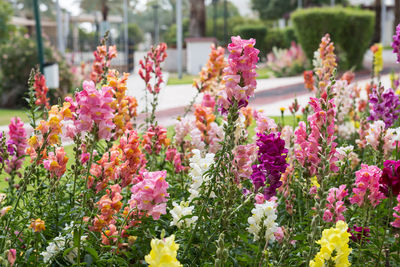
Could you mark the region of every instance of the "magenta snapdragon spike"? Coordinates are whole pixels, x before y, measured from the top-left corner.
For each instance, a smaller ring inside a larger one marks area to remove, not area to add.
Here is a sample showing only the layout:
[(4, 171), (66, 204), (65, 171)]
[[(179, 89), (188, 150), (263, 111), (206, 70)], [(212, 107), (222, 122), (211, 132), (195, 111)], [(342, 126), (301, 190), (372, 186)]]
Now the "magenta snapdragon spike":
[(393, 212), (393, 215), (395, 219), (392, 223), (391, 221), (391, 225), (396, 228), (400, 228), (400, 193), (397, 197), (397, 202), (398, 202), (397, 206), (392, 209), (396, 212)]
[(17, 170), (22, 167), (23, 160), (23, 156), (26, 154), (25, 151), (27, 147), (26, 129), (25, 131), (24, 124), (19, 117), (11, 118), (11, 122), (9, 125), (9, 138), (7, 141), (7, 149), (10, 155), (9, 159), (6, 162), (5, 172), (10, 173), (14, 170)]
[(323, 220), (327, 222), (336, 222), (340, 220), (345, 221), (345, 218), (343, 214), (347, 209), (344, 204), (344, 199), (348, 194), (348, 192), (346, 188), (346, 185), (342, 185), (338, 187), (340, 188), (333, 188), (329, 189), (329, 193), (327, 199), (326, 209), (323, 216)]
[(219, 96), (218, 103), (222, 112), (225, 113), (233, 102), (237, 100), (238, 108), (245, 107), (248, 105), (248, 99), (253, 95), (257, 84), (256, 79), (257, 74), (256, 71), (256, 64), (259, 59), (258, 55), (260, 51), (254, 47), (256, 41), (254, 39), (245, 40), (238, 36), (231, 38), (232, 42), (227, 46), (230, 53), (228, 60), (228, 65), (224, 70), (225, 90), (221, 91), (221, 95)]
[(393, 54), (394, 52), (397, 56), (397, 62), (400, 63), (400, 23), (396, 28), (396, 33), (393, 37), (392, 47), (393, 49)]
[(258, 159), (258, 164), (252, 166), (253, 172), (250, 177), (257, 192), (260, 188), (264, 188), (263, 191), (265, 199), (267, 200), (276, 195), (276, 189), (282, 185), (282, 181), (280, 181), (281, 174), (285, 171), (288, 165), (286, 159), (288, 151), (285, 147), (285, 141), (280, 138), (280, 133), (277, 134), (273, 133), (269, 134), (257, 133), (258, 138), (257, 142), (258, 150), (257, 161)]
[[(381, 200), (386, 198), (384, 194), (380, 190), (380, 186), (379, 181), (382, 174), (382, 170), (376, 166), (370, 166), (362, 163), (360, 170), (356, 172), (356, 179), (353, 190), (353, 195), (350, 199), (351, 204), (356, 204), (360, 207), (365, 204), (369, 204), (375, 207), (381, 202)], [(366, 199), (367, 203), (364, 203)]]
[(347, 232), (351, 234), (351, 235), (349, 238), (355, 242), (359, 242), (358, 243), (362, 240), (369, 242), (368, 238), (370, 237), (370, 229), (367, 227), (358, 226), (354, 225), (353, 228), (348, 228)]
[(389, 190), (391, 190), (393, 195), (396, 196), (400, 194), (400, 160), (398, 161), (390, 160), (386, 160), (384, 163), (383, 173), (382, 174), (379, 181), (380, 185), (380, 189), (384, 194), (388, 196), (389, 194)]
[(370, 109), (370, 115), (367, 120), (374, 121), (381, 120), (385, 122), (385, 127), (388, 128), (392, 126), (394, 122), (398, 119), (400, 112), (400, 101), (398, 96), (397, 96), (392, 88), (387, 89), (381, 88), (374, 88), (372, 92), (369, 97)]
[(114, 109), (110, 106), (113, 100), (112, 93), (112, 88), (104, 86), (99, 90), (97, 90), (93, 81), (83, 81), (83, 90), (75, 95), (77, 103), (79, 107), (77, 111), (78, 116), (77, 125), (77, 131), (82, 132), (91, 131), (94, 124), (98, 127), (98, 137), (101, 139), (110, 139), (111, 135), (111, 131), (115, 128), (115, 124), (113, 123), (114, 113)]

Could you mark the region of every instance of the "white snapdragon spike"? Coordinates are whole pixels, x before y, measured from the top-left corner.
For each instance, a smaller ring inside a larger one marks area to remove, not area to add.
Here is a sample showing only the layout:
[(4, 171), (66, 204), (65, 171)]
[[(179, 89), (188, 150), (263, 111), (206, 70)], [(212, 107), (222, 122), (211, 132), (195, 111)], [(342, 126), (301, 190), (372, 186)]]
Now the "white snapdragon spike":
[(322, 62), (319, 51), (318, 52), (318, 48), (314, 53), (313, 64), (314, 70), (316, 70), (320, 68), (322, 68)]
[(201, 140), (202, 135), (201, 131), (197, 128), (195, 128), (190, 131), (191, 140), (191, 144), (197, 149), (201, 151), (204, 151), (205, 147), (205, 143)]
[(245, 124), (245, 120), (246, 120), (244, 115), (240, 113), (238, 118), (235, 124), (236, 124), (235, 132), (234, 134), (235, 138), (235, 142), (238, 142), (240, 138), (247, 138), (247, 132)]
[(48, 246), (47, 245), (46, 250), (39, 254), (42, 255), (45, 263), (49, 263), (54, 257), (58, 255), (58, 253), (59, 253), (64, 250), (66, 241), (66, 238), (60, 234), (59, 236), (53, 239), (53, 242), (50, 242)]
[(248, 218), (249, 227), (247, 229), (250, 233), (254, 235), (254, 241), (259, 240), (260, 236), (260, 232), (263, 228), (265, 231), (265, 238), (266, 242), (273, 241), (275, 240), (274, 233), (278, 230), (278, 226), (275, 221), (277, 218), (275, 204), (275, 202), (271, 201), (267, 201), (262, 204), (255, 204), (255, 208), (252, 209), (252, 216)]
[(333, 88), (335, 95), (334, 101), (335, 107), (335, 111), (336, 111), (339, 122), (342, 122), (345, 117), (346, 116), (347, 116), (351, 109), (353, 105), (353, 100), (354, 98), (352, 94), (354, 92), (354, 88), (355, 84), (352, 84), (348, 85), (346, 80), (337, 80)]
[(189, 164), (191, 169), (188, 175), (192, 178), (192, 182), (189, 189), (190, 195), (189, 199), (190, 201), (198, 196), (200, 188), (204, 181), (207, 185), (208, 179), (205, 177), (203, 177), (204, 174), (214, 162), (214, 154), (210, 153), (207, 153), (204, 158), (203, 156), (202, 158), (200, 150), (196, 149), (193, 150), (193, 155), (190, 159), (190, 164)]
[(182, 202), (178, 205), (176, 202), (172, 202), (174, 207), (170, 212), (171, 215), (173, 220), (170, 224), (172, 226), (176, 225), (179, 228), (188, 228), (194, 223), (197, 221), (198, 217), (196, 216), (189, 217), (182, 220), (180, 219), (185, 216), (192, 215), (193, 210), (195, 206), (189, 206), (189, 202), (181, 201)]
[(346, 156), (351, 153), (354, 149), (354, 146), (350, 145), (348, 146), (343, 146), (336, 148), (336, 152), (341, 156), (345, 157)]
[(374, 121), (371, 125), (370, 123), (370, 127), (367, 131), (367, 135), (366, 138), (367, 144), (369, 144), (374, 148), (376, 148), (378, 145), (379, 137), (383, 130), (384, 132), (385, 130), (385, 123), (381, 120), (377, 120), (379, 121)]
[(285, 148), (291, 149), (291, 141), (294, 135), (294, 134), (292, 126), (287, 125), (283, 127), (281, 133), (281, 140), (282, 138), (285, 142)]
[(347, 121), (347, 122), (339, 124), (338, 127), (338, 135), (343, 138), (348, 139), (350, 138), (352, 134), (357, 132), (357, 130), (354, 125), (354, 123)]

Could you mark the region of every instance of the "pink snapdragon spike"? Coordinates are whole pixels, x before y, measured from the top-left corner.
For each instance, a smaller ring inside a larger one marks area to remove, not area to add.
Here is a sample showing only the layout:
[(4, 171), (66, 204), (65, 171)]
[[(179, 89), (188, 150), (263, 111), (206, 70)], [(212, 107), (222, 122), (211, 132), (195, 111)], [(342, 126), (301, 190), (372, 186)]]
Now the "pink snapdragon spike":
[(395, 207), (392, 209), (396, 212), (393, 212), (393, 215), (395, 219), (392, 223), (391, 221), (391, 225), (396, 228), (400, 228), (400, 193), (397, 197), (397, 199), (398, 203), (396, 207)]
[[(145, 81), (146, 87), (149, 92), (153, 94), (158, 94), (161, 88), (161, 84), (164, 82), (162, 73), (161, 68), (161, 63), (166, 59), (167, 55), (166, 51), (167, 47), (166, 43), (161, 43), (156, 47), (152, 47), (145, 57), (144, 60), (140, 60), (139, 63), (141, 67), (138, 72), (139, 76)], [(154, 76), (155, 81), (153, 85), (151, 82), (152, 76)]]
[(108, 227), (108, 229), (103, 232), (102, 235), (102, 244), (106, 245), (110, 245), (110, 240), (114, 243), (117, 241), (118, 237), (118, 232), (116, 227), (114, 224), (110, 224)]
[(16, 249), (10, 249), (7, 254), (7, 258), (9, 263), (11, 267), (15, 264), (16, 258)]
[(178, 173), (179, 173), (185, 170), (186, 169), (182, 164), (181, 157), (182, 157), (181, 153), (178, 152), (176, 148), (168, 148), (168, 150), (166, 152), (166, 160), (171, 162), (174, 164), (175, 172)]
[(51, 177), (57, 176), (55, 177), (59, 178), (64, 174), (66, 170), (66, 166), (68, 161), (68, 157), (66, 156), (66, 152), (64, 151), (64, 147), (59, 147), (56, 149), (56, 153), (52, 152), (49, 152), (48, 157), (47, 159), (43, 161), (44, 168), (51, 172)]
[(117, 50), (115, 45), (111, 46), (108, 47), (108, 51), (107, 52), (107, 47), (106, 45), (102, 45), (97, 47), (96, 51), (93, 52), (95, 59), (92, 66), (92, 70), (90, 76), (90, 78), (93, 82), (98, 83), (101, 79), (103, 74), (104, 68), (105, 67), (109, 67), (111, 59), (115, 58), (117, 55)]
[(6, 162), (5, 171), (10, 174), (13, 170), (17, 170), (21, 168), (23, 163), (23, 157), (26, 153), (27, 144), (26, 131), (24, 127), (24, 124), (19, 117), (13, 117), (8, 127), (9, 129), (9, 138), (7, 141), (7, 149), (10, 155), (9, 159)]
[(254, 110), (253, 113), (253, 117), (255, 118), (257, 127), (256, 128), (256, 132), (259, 133), (264, 133), (265, 131), (270, 132), (276, 132), (278, 127), (274, 119), (268, 117), (265, 114), (261, 109), (260, 111)]
[(228, 65), (224, 70), (224, 75), (223, 79), (225, 82), (225, 90), (221, 92), (218, 101), (222, 113), (226, 113), (231, 104), (236, 101), (239, 108), (248, 106), (248, 99), (253, 95), (257, 84), (256, 79), (257, 74), (256, 71), (256, 64), (259, 59), (258, 55), (260, 51), (254, 47), (256, 42), (255, 39), (245, 40), (238, 36), (236, 37), (231, 37), (232, 42), (227, 46), (230, 53), (228, 60)]
[(376, 166), (370, 166), (362, 163), (360, 170), (355, 173), (356, 175), (355, 187), (353, 189), (353, 193), (354, 193), (352, 197), (350, 197), (350, 201), (352, 204), (356, 204), (361, 207), (364, 203), (365, 196), (368, 199), (370, 204), (375, 208), (381, 201), (381, 200), (386, 198), (384, 194), (379, 190), (380, 185), (379, 180), (382, 174), (382, 170)]
[(103, 86), (101, 90), (97, 90), (93, 81), (83, 81), (83, 90), (75, 95), (77, 103), (79, 107), (76, 113), (78, 114), (78, 118), (76, 122), (78, 131), (81, 132), (91, 131), (94, 124), (98, 127), (98, 137), (101, 139), (111, 139), (111, 131), (115, 128), (115, 124), (113, 123), (114, 113), (111, 103), (113, 102), (112, 91), (110, 87)]
[(333, 188), (329, 189), (329, 193), (327, 199), (326, 209), (324, 213), (323, 220), (327, 222), (336, 222), (340, 220), (345, 221), (344, 215), (343, 214), (347, 209), (344, 205), (344, 199), (348, 194), (348, 190), (346, 189), (346, 185), (342, 185), (338, 187), (340, 188)]
[(143, 180), (136, 184), (132, 186), (131, 190), (132, 194), (131, 198), (129, 202), (131, 209), (137, 209), (140, 211), (147, 211), (148, 215), (152, 216), (154, 220), (158, 220), (161, 214), (166, 214), (166, 207), (167, 197), (169, 197), (167, 190), (169, 186), (168, 182), (166, 180), (166, 171), (158, 171), (154, 172), (143, 172)]
[(240, 145), (236, 147), (235, 148), (233, 152), (234, 154), (234, 158), (233, 162), (235, 178), (237, 183), (238, 182), (244, 178), (250, 178), (250, 177), (252, 173), (252, 165), (255, 160), (257, 157), (257, 148), (256, 144), (248, 144), (246, 145)]
[(164, 127), (159, 125), (157, 126), (150, 126), (147, 131), (143, 136), (143, 140), (142, 144), (144, 149), (150, 154), (155, 153), (155, 154), (159, 154), (162, 148), (162, 146), (167, 147), (168, 147), (170, 141), (167, 137), (167, 129)]

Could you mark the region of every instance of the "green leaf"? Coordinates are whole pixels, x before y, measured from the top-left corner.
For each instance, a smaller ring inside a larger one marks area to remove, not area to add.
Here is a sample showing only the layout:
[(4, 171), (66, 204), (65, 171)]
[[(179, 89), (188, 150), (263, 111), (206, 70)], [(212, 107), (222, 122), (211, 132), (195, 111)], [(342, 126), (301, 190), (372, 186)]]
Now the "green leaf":
[(85, 249), (95, 260), (96, 261), (97, 261), (99, 257), (97, 252), (94, 248), (90, 247), (85, 247)]

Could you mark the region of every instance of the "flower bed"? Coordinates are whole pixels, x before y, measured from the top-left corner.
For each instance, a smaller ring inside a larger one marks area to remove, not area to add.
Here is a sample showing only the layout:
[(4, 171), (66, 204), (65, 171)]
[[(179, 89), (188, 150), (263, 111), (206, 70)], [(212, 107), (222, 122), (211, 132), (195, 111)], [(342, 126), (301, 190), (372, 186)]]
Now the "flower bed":
[[(193, 84), (203, 96), (202, 103), (191, 103), (176, 123), (173, 138), (168, 138), (166, 128), (157, 123), (156, 111), (163, 78), (161, 64), (167, 55), (165, 43), (152, 48), (141, 63), (140, 75), (146, 84), (146, 121), (137, 122), (137, 100), (125, 94), (128, 75), (109, 69), (110, 62), (116, 55), (116, 47), (103, 45), (97, 48), (90, 81), (83, 82), (82, 90), (51, 107), (46, 96), (47, 88), (40, 73), (32, 73), (29, 83), (29, 116), (34, 132), (28, 137), (20, 118), (14, 118), (9, 126), (9, 135), (0, 137), (1, 170), (7, 174), (8, 186), (0, 196), (0, 225), (3, 230), (0, 236), (0, 265), (40, 265), (59, 266), (81, 265), (104, 266), (300, 266), (398, 265), (400, 261), (399, 229), (400, 221), (399, 100), (396, 88), (391, 89), (380, 86), (380, 49), (374, 48), (375, 66), (368, 88), (362, 88), (354, 82), (354, 74), (347, 72), (337, 79), (334, 45), (327, 34), (322, 40), (314, 61), (314, 70), (305, 72), (305, 86), (315, 94), (303, 108), (295, 100), (289, 109), (295, 125), (277, 124), (262, 111), (247, 106), (257, 86), (255, 70), (259, 52), (254, 46), (256, 41), (233, 37), (228, 47), (229, 57), (224, 59), (225, 48), (212, 48), (209, 61)], [(73, 143), (73, 156), (68, 157), (64, 148), (65, 140)], [(24, 158), (32, 163), (23, 167)], [(255, 124), (255, 135), (249, 133)], [(305, 120), (295, 123), (302, 115)]]

